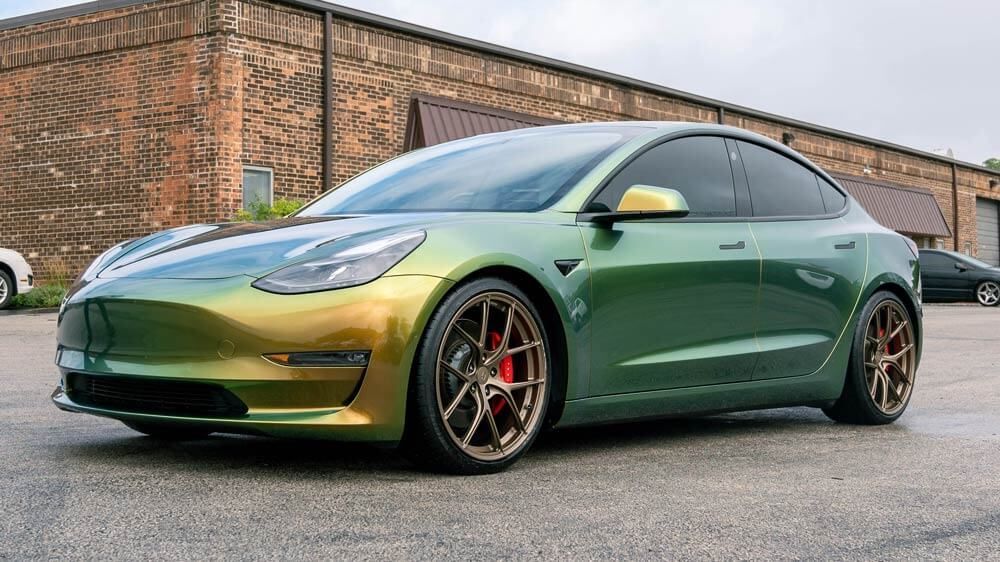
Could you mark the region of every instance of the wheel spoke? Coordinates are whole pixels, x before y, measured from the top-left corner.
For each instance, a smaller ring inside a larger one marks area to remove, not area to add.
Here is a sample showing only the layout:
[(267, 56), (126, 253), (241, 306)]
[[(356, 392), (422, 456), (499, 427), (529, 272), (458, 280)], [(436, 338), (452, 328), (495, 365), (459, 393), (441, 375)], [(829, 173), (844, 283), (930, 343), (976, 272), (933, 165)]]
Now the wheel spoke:
[(478, 348), (481, 350), (485, 350), (486, 341), (488, 330), (489, 309), (490, 305), (490, 298), (487, 296), (483, 303), (481, 319), (481, 326), (480, 335), (478, 343)]
[(538, 385), (544, 383), (544, 380), (539, 379), (537, 380), (522, 381), (511, 383), (504, 383), (503, 385), (505, 389), (509, 391), (513, 391), (532, 386)]
[(883, 387), (881, 395), (880, 406), (883, 411), (887, 410), (888, 404), (887, 406), (888, 392), (887, 388), (889, 384), (888, 378), (884, 371), (880, 369), (876, 371), (881, 382)]
[(483, 348), (479, 343), (477, 339), (471, 335), (456, 322), (453, 324), (453, 328), (458, 335), (463, 339), (467, 341), (474, 349), (477, 349), (481, 352)]
[(872, 374), (870, 383), (869, 388), (869, 392), (873, 400), (876, 400), (876, 393), (879, 379), (878, 376), (878, 370), (876, 369)]
[(512, 393), (502, 386), (500, 385), (491, 385), (501, 396), (509, 407), (513, 415), (514, 421), (518, 431), (522, 433), (526, 431), (523, 421), (521, 418), (520, 412), (514, 399)]
[(883, 356), (883, 360), (890, 361), (898, 361), (902, 356), (908, 352), (913, 348), (913, 343), (905, 345), (905, 346), (897, 352), (893, 354), (888, 354)]
[(506, 351), (494, 357), (490, 363), (494, 363), (507, 358), (537, 347), (541, 345), (541, 343), (537, 341), (529, 342), (517, 347), (507, 349)]
[(444, 361), (439, 361), (439, 364), (447, 371), (457, 377), (466, 382), (472, 382), (472, 375), (462, 372), (448, 363)]
[(875, 315), (875, 334), (877, 339), (878, 337), (878, 341), (881, 345), (883, 333), (881, 314), (881, 310), (876, 310)]
[(462, 440), (462, 444), (463, 448), (467, 448), (475, 432), (482, 421), (485, 413), (488, 409), (488, 405), (484, 406), (482, 399), (478, 393), (473, 393), (472, 395), (476, 403), (477, 411), (472, 422)]
[[(486, 401), (485, 415), (491, 432), (491, 436), (494, 448), (500, 453), (504, 453), (501, 441), (501, 437), (493, 414), (488, 401)], [(483, 400), (486, 400), (484, 396)]]
[(887, 341), (891, 341), (897, 337), (901, 332), (908, 324), (908, 321), (904, 320), (897, 324), (896, 328), (892, 330), (889, 336)]
[(883, 370), (883, 373), (885, 377), (886, 388), (891, 392), (894, 398), (893, 398), (897, 403), (902, 402), (902, 398), (888, 374)]
[(444, 413), (444, 417), (446, 421), (449, 420), (459, 404), (465, 396), (468, 391), (472, 386), (471, 382), (467, 381), (464, 384)]

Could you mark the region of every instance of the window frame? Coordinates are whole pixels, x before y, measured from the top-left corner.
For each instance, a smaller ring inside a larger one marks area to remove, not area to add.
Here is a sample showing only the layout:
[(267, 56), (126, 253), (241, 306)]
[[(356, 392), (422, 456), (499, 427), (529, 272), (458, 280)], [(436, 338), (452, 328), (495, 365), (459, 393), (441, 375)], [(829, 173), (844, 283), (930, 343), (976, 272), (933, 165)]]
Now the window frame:
[[(738, 158), (735, 162), (730, 158), (730, 165), (733, 172), (737, 203), (737, 216), (721, 217), (684, 217), (636, 219), (630, 222), (715, 222), (723, 223), (740, 222), (774, 222), (820, 220), (829, 220), (847, 215), (852, 209), (853, 199), (842, 186), (828, 174), (803, 156), (783, 146), (779, 149), (749, 135), (733, 134), (733, 132), (707, 128), (686, 130), (664, 135), (652, 140), (632, 153), (616, 166), (599, 184), (588, 197), (577, 214), (577, 222), (593, 222), (593, 218), (604, 213), (587, 210), (590, 205), (621, 171), (642, 155), (661, 144), (692, 136), (708, 136), (719, 137), (725, 140), (727, 151), (736, 150)], [(754, 216), (750, 207), (749, 180), (742, 158), (736, 146), (736, 141), (751, 143), (786, 157), (816, 174), (828, 182), (845, 197), (846, 203), (838, 212), (819, 215), (791, 216)]]
[(268, 176), (268, 197), (267, 204), (272, 207), (274, 203), (274, 172), (273, 168), (260, 166), (248, 165), (243, 165), (241, 171), (241, 210), (250, 210), (246, 208), (247, 204), (245, 200), (245, 171), (260, 172), (266, 172)]

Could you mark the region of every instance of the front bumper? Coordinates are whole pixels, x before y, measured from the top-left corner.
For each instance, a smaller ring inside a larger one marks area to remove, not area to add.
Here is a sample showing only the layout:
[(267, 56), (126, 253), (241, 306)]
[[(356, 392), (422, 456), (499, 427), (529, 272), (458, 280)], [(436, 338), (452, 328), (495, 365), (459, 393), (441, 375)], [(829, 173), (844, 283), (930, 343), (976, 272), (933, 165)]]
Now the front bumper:
[[(452, 284), (448, 280), (427, 276), (408, 275), (382, 278), (359, 287), (301, 295), (278, 295), (254, 290), (245, 276), (214, 280), (98, 279), (72, 294), (59, 314), (57, 363), (61, 376), (52, 398), (58, 408), (119, 419), (197, 425), (224, 431), (294, 437), (320, 437), (341, 440), (396, 441), (402, 436), (409, 371), (419, 337), (432, 309)], [(247, 406), (240, 416), (218, 417), (103, 407), (74, 396), (75, 387), (67, 383), (74, 376), (119, 377), (123, 379), (201, 383), (222, 387)], [(293, 367), (280, 365), (262, 358), (265, 353), (371, 350), (367, 367)]]

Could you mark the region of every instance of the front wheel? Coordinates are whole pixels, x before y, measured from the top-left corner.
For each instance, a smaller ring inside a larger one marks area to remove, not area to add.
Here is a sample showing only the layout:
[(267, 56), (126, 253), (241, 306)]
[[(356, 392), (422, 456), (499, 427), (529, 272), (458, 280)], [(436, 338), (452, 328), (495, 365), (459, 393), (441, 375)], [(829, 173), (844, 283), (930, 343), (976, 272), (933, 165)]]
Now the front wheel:
[(984, 306), (996, 306), (1000, 301), (1000, 283), (993, 281), (983, 281), (976, 287), (976, 297), (978, 302)]
[(522, 291), (502, 279), (483, 278), (461, 286), (444, 299), (429, 321), (415, 359), (408, 399), (407, 420), (403, 446), (411, 460), (428, 469), (459, 474), (482, 474), (502, 471), (515, 462), (530, 446), (540, 431), (547, 409), (552, 368), (549, 341), (537, 309)]
[(917, 365), (917, 345), (913, 321), (903, 303), (892, 292), (880, 291), (871, 298), (862, 312), (860, 321), (856, 329), (844, 388), (841, 395), (834, 405), (823, 410), (834, 421), (857, 424), (874, 425), (891, 423), (901, 415), (907, 406), (912, 393)]

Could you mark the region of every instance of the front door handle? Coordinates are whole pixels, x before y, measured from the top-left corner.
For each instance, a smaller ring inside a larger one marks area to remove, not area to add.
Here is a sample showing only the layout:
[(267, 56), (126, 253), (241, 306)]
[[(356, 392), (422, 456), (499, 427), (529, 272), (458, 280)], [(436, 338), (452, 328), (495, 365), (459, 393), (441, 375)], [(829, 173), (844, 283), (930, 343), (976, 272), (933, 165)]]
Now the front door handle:
[(746, 246), (745, 241), (740, 241), (733, 244), (720, 244), (719, 246), (720, 250), (740, 250), (745, 249)]
[(849, 243), (836, 244), (834, 245), (835, 249), (840, 250), (851, 250), (855, 249), (856, 245), (854, 241), (847, 242)]

